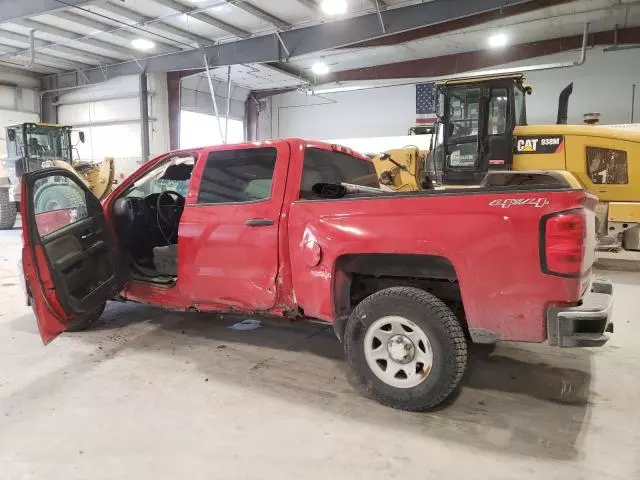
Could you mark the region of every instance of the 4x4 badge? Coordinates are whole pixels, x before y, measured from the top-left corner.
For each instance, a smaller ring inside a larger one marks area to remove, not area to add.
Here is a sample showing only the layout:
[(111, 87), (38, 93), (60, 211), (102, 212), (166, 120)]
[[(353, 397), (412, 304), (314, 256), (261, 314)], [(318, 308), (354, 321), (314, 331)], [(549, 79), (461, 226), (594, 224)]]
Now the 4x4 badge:
[(500, 207), (505, 209), (514, 206), (533, 206), (537, 208), (541, 208), (546, 206), (550, 204), (550, 202), (547, 198), (543, 197), (541, 198), (534, 198), (504, 199), (497, 199), (490, 202), (489, 205), (492, 206)]

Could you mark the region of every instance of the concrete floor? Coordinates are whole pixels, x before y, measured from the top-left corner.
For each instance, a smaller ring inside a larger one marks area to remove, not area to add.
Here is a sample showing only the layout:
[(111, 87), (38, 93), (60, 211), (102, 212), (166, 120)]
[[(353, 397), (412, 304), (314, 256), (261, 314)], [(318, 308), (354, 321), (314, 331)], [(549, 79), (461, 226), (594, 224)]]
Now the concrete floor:
[(24, 305), (15, 267), (20, 248), (20, 231), (0, 232), (0, 479), (87, 479), (214, 479), (316, 478), (383, 479), (395, 478), (578, 479), (640, 479), (640, 319), (638, 313), (640, 274), (631, 272), (606, 272), (616, 285), (615, 336), (605, 348), (590, 350), (558, 350), (539, 345), (500, 344), (492, 354), (474, 349), (470, 371), (460, 394), (447, 407), (433, 413), (413, 414), (387, 409), (357, 394), (350, 384), (341, 352), (330, 328), (314, 323), (296, 324), (266, 320), (260, 330), (239, 333), (228, 328), (237, 318), (166, 312), (146, 306), (110, 304), (98, 326), (89, 332), (63, 335), (46, 348), (41, 345), (32, 311)]

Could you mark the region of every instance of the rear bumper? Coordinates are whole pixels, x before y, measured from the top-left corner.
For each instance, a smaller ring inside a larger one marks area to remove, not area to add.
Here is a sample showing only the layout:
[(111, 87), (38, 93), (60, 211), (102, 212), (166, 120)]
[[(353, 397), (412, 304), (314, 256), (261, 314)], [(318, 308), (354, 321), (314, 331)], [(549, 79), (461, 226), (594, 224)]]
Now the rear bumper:
[(580, 305), (573, 307), (561, 307), (549, 309), (547, 313), (548, 341), (549, 345), (553, 345), (561, 347), (596, 347), (604, 345), (609, 339), (607, 332), (613, 332), (613, 324), (610, 322), (613, 308), (613, 285), (609, 280), (602, 278), (595, 278), (589, 291), (583, 297)]

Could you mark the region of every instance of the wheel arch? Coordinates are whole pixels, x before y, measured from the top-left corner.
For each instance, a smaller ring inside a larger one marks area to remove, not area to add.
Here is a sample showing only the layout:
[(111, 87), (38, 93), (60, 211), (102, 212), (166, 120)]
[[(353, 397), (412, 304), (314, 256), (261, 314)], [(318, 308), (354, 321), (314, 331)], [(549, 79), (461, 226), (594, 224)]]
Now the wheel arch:
[(435, 255), (385, 253), (385, 254), (352, 254), (343, 255), (337, 258), (334, 266), (333, 289), (334, 330), (339, 339), (342, 340), (347, 319), (355, 306), (352, 301), (354, 281), (360, 278), (372, 279), (371, 290), (365, 293), (370, 294), (392, 285), (403, 286), (414, 286), (416, 282), (435, 281), (453, 285), (458, 289), (458, 277), (453, 263), (446, 257)]

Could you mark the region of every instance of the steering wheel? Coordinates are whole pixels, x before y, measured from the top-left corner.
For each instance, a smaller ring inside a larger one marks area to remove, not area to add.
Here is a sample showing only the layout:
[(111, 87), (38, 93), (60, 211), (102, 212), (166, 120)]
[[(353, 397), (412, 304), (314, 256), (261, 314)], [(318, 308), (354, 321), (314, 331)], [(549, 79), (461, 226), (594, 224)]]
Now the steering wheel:
[(452, 129), (451, 133), (450, 138), (460, 138), (469, 135), (471, 128), (466, 126), (461, 123), (457, 122), (450, 124), (452, 125)]
[(183, 209), (185, 198), (176, 191), (168, 190), (159, 194), (157, 198), (156, 205), (157, 213), (160, 220), (165, 224), (169, 226), (175, 226)]

